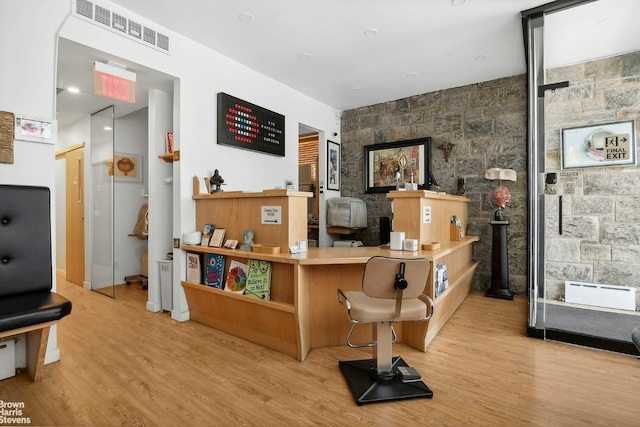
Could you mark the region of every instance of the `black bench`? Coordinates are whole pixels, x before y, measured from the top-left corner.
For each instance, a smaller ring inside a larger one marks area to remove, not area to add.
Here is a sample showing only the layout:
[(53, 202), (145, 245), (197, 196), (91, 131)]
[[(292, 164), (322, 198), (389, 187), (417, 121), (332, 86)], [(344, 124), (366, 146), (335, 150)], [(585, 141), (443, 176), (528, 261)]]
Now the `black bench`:
[(0, 185), (0, 340), (26, 333), (27, 370), (34, 381), (38, 381), (42, 373), (50, 327), (71, 312), (71, 301), (51, 291), (53, 280), (52, 273), (51, 224), (50, 191), (45, 187)]

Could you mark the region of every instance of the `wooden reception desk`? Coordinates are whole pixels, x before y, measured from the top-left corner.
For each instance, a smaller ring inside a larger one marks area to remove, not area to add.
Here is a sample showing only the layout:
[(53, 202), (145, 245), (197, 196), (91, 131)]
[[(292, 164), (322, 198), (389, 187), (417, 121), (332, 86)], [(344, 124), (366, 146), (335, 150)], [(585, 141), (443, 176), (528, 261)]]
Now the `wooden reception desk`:
[[(200, 246), (182, 246), (183, 250), (190, 252), (224, 254), (227, 270), (231, 260), (245, 261), (253, 259), (270, 261), (272, 266), (271, 301), (265, 301), (189, 282), (182, 281), (192, 320), (263, 345), (303, 361), (312, 348), (345, 345), (350, 325), (344, 308), (337, 303), (336, 290), (360, 290), (364, 265), (373, 256), (425, 258), (431, 261), (431, 269), (424, 293), (434, 298), (434, 315), (429, 322), (407, 322), (395, 326), (398, 340), (424, 352), (427, 346), (469, 293), (477, 262), (472, 261), (472, 243), (478, 240), (478, 236), (468, 236), (459, 241), (443, 240), (437, 250), (412, 252), (391, 250), (383, 247), (361, 247), (311, 248), (302, 254), (288, 254), (288, 247), (304, 239), (306, 228), (306, 203), (300, 203), (309, 194), (282, 190), (278, 192), (246, 193), (196, 196), (196, 222), (199, 230), (206, 223), (214, 223), (218, 227), (232, 228), (235, 232), (227, 238), (242, 239), (237, 235), (244, 228), (255, 229), (254, 243), (288, 245), (281, 248), (282, 254), (269, 254)], [(441, 235), (440, 228), (449, 229), (449, 216), (456, 215), (466, 220), (466, 198), (413, 190), (401, 195), (402, 202), (394, 201), (394, 209), (412, 199), (422, 211), (428, 202), (432, 214), (431, 222), (424, 226), (421, 218), (406, 224), (394, 214), (394, 229), (407, 232), (407, 238), (414, 238), (409, 225), (419, 230), (416, 237), (428, 232), (429, 240)], [(255, 219), (264, 206), (282, 206), (282, 225), (266, 225)], [(446, 264), (450, 287), (435, 299), (434, 274), (436, 264)], [(357, 327), (353, 342), (368, 342), (372, 336), (370, 326)], [(435, 223), (441, 217), (447, 219), (446, 223)], [(449, 211), (435, 214), (441, 208)], [(403, 217), (409, 219), (413, 216), (407, 214)]]

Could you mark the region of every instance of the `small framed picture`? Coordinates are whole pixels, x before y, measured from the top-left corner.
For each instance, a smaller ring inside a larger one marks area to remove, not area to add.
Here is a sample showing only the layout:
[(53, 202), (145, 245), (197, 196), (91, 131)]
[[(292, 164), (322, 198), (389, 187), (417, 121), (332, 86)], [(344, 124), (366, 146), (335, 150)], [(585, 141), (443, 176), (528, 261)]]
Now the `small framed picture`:
[(15, 122), (14, 131), (16, 140), (20, 140), (53, 144), (54, 142), (52, 136), (55, 132), (55, 121), (42, 119), (33, 117), (27, 117), (19, 115), (15, 115)]
[(210, 247), (222, 247), (223, 245), (226, 229), (222, 228), (215, 228), (210, 239), (209, 244)]
[(114, 180), (119, 181), (142, 182), (142, 156), (137, 154), (114, 153), (116, 154), (114, 156), (109, 158), (107, 162), (108, 175), (114, 177)]
[(340, 190), (340, 146), (338, 143), (327, 140), (327, 190)]
[(236, 249), (239, 242), (237, 241), (239, 240), (232, 239), (228, 239), (224, 244), (224, 246), (222, 247), (229, 249)]

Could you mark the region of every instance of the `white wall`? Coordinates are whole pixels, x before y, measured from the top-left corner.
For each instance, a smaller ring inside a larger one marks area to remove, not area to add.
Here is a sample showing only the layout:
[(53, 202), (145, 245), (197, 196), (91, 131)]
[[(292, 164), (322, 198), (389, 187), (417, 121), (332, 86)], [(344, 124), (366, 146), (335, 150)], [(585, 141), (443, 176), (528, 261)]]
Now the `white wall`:
[[(297, 146), (298, 124), (302, 123), (331, 134), (340, 130), (336, 110), (181, 36), (164, 30), (171, 37), (172, 53), (167, 55), (70, 15), (70, 0), (3, 0), (0, 5), (0, 55), (3, 59), (0, 69), (0, 109), (53, 119), (55, 96), (55, 46), (58, 33), (66, 38), (180, 78), (179, 88), (174, 94), (174, 127), (176, 148), (181, 150), (179, 176), (174, 178), (174, 186), (179, 185), (175, 202), (180, 208), (179, 226), (173, 229), (173, 238), (195, 228), (195, 204), (191, 197), (191, 177), (209, 175), (218, 167), (227, 184), (225, 190), (244, 190), (255, 191), (284, 185), (285, 180), (297, 181)], [(216, 145), (216, 94), (221, 91), (284, 115), (286, 119), (286, 157), (277, 157)], [(32, 183), (55, 187), (54, 145), (16, 143), (16, 161), (14, 165), (0, 165), (0, 182)], [(179, 283), (174, 283), (174, 292), (180, 297), (174, 303), (174, 318), (185, 319), (189, 313)], [(184, 257), (178, 251), (174, 265), (179, 278), (185, 275)], [(106, 1), (99, 3), (132, 18), (137, 16)], [(321, 154), (326, 148), (326, 142), (322, 141)]]
[[(44, 3), (32, 0), (23, 2), (13, 1), (0, 1), (0, 57), (4, 58), (0, 66), (0, 110), (53, 120), (55, 114), (53, 105), (55, 90), (54, 78), (55, 64), (55, 29), (51, 24), (56, 22), (60, 23), (68, 10), (68, 6), (62, 7), (66, 2), (61, 0)], [(14, 141), (14, 164), (0, 164), (0, 183), (45, 186), (51, 188), (52, 203), (56, 201), (55, 170), (55, 145), (22, 141)], [(52, 327), (50, 334), (45, 362), (48, 363), (59, 359), (59, 351), (57, 341), (56, 327)], [(55, 267), (55, 227), (52, 231), (53, 264)], [(24, 355), (24, 340), (18, 343), (17, 354)], [(52, 209), (52, 224), (55, 224), (55, 209)], [(53, 278), (53, 289), (57, 288), (55, 274)], [(54, 135), (52, 141), (55, 144), (58, 135)], [(38, 52), (38, 55), (32, 55), (28, 52)], [(24, 361), (17, 360), (18, 367)], [(41, 13), (32, 13), (37, 9)]]

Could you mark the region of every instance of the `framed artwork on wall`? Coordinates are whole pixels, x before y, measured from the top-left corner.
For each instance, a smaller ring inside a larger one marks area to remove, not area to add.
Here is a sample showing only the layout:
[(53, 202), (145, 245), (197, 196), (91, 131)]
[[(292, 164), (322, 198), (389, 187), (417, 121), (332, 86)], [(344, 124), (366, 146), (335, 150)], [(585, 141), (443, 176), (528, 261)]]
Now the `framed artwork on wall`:
[(50, 120), (41, 119), (33, 117), (28, 117), (17, 115), (15, 115), (15, 125), (14, 129), (15, 135), (15, 139), (18, 140), (53, 144), (54, 142), (52, 138), (55, 122)]
[(340, 146), (338, 143), (328, 140), (327, 143), (327, 190), (340, 190)]
[(561, 158), (563, 169), (613, 166), (636, 165), (635, 125), (633, 120), (616, 122), (568, 128), (562, 130)]
[(108, 159), (108, 175), (113, 176), (116, 181), (142, 182), (142, 155), (132, 154), (116, 153), (113, 157)]
[(365, 193), (385, 193), (396, 188), (398, 182), (410, 183), (413, 176), (413, 182), (418, 184), (418, 189), (428, 189), (431, 175), (431, 137), (417, 139), (369, 145), (364, 147), (364, 154), (363, 161), (364, 165)]

